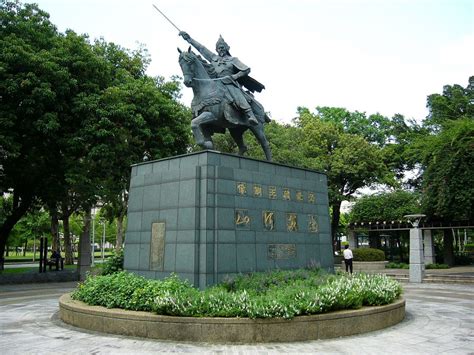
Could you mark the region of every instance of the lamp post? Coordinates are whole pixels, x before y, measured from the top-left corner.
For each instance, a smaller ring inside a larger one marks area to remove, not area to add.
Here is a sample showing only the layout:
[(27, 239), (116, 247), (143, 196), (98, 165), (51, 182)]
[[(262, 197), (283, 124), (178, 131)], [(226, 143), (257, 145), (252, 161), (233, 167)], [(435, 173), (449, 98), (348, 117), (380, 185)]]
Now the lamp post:
[(35, 262), (36, 250), (36, 234), (34, 234), (33, 252), (33, 256), (32, 261)]
[(95, 245), (95, 214), (92, 214), (92, 234), (91, 259), (91, 267), (94, 267), (95, 265), (94, 261)]
[(410, 229), (410, 237), (409, 276), (409, 282), (418, 283), (422, 283), (425, 271), (423, 251), (423, 245), (422, 232), (419, 226), (420, 220), (426, 216), (423, 214), (413, 214), (403, 216), (412, 224), (413, 228)]
[(105, 254), (105, 235), (106, 237), (105, 232), (106, 222), (103, 218), (101, 221), (103, 225), (103, 231), (102, 242), (101, 255), (102, 259), (102, 263), (104, 262)]

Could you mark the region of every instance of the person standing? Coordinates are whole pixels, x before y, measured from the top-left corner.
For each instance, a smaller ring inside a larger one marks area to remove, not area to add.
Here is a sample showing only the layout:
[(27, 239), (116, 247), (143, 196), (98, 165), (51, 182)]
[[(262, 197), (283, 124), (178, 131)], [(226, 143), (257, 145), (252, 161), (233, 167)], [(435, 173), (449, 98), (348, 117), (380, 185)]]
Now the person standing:
[(350, 248), (349, 250), (349, 245), (345, 245), (345, 248), (343, 252), (345, 267), (347, 273), (350, 270), (351, 275), (353, 272), (353, 254), (351, 250)]

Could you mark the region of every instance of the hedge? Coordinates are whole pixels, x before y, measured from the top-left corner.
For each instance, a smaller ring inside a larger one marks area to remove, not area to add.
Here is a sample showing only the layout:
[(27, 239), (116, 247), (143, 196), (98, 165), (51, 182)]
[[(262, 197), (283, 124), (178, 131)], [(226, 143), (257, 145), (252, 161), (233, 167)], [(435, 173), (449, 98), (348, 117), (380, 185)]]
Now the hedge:
[(352, 250), (354, 258), (354, 261), (385, 261), (385, 255), (384, 251), (378, 249), (372, 248), (358, 248)]

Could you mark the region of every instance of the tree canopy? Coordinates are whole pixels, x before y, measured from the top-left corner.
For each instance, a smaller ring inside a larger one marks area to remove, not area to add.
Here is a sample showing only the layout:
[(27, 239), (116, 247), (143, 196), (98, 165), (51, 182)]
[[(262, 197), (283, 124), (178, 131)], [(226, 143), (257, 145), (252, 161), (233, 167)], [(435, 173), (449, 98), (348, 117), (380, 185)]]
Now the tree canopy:
[(423, 208), (425, 212), (431, 219), (441, 221), (474, 221), (474, 119), (461, 119), (456, 121), (445, 123), (442, 131), (438, 134), (427, 137), (423, 143), (424, 150), (423, 161), (425, 168), (423, 175)]
[(0, 161), (3, 171), (0, 175), (0, 186), (13, 194), (11, 208), (0, 228), (0, 257), (2, 257), (7, 238), (14, 225), (31, 207), (44, 205), (53, 210), (60, 210), (66, 219), (73, 211), (90, 208), (99, 198), (106, 203), (126, 194), (131, 164), (147, 159), (154, 159), (185, 152), (189, 138), (190, 111), (178, 102), (180, 87), (176, 80), (166, 81), (162, 78), (151, 78), (145, 74), (149, 59), (143, 47), (132, 51), (102, 40), (91, 43), (86, 35), (78, 35), (72, 31), (60, 34), (49, 19), (49, 15), (34, 4), (21, 4), (15, 1), (5, 1), (0, 6), (0, 95), (2, 102), (0, 106)]
[(465, 88), (457, 84), (444, 86), (442, 94), (433, 94), (428, 96), (427, 103), (430, 113), (423, 125), (428, 129), (428, 133), (420, 138), (414, 148), (418, 152), (423, 169), (423, 208), (430, 219), (443, 221), (462, 220), (474, 221), (474, 82), (474, 76), (469, 78), (469, 85)]
[(403, 190), (396, 190), (389, 192), (383, 192), (372, 195), (366, 195), (358, 198), (352, 207), (349, 217), (351, 223), (356, 222), (397, 221), (402, 220), (404, 216), (409, 214), (420, 213), (420, 196), (416, 193)]

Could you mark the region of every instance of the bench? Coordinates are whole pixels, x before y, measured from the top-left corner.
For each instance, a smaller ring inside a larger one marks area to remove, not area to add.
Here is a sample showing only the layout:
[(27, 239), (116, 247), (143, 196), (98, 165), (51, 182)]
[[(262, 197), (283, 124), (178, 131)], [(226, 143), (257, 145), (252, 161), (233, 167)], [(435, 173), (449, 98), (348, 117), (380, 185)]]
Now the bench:
[(49, 267), (50, 272), (52, 270), (52, 266), (55, 266), (56, 270), (63, 270), (64, 268), (64, 258), (60, 257), (62, 258), (47, 259), (45, 264), (49, 266)]

